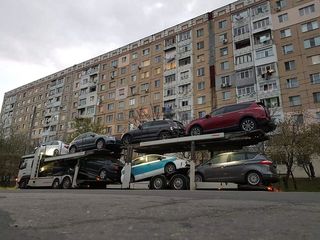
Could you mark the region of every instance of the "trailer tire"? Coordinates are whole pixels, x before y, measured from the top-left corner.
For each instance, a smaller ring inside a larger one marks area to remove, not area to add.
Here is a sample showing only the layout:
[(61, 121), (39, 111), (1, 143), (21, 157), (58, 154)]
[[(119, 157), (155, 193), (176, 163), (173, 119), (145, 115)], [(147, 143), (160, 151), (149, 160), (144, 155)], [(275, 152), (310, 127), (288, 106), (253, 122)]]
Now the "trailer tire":
[(55, 149), (53, 153), (53, 156), (58, 156), (59, 154), (59, 150), (57, 149)]
[(171, 179), (169, 184), (170, 184), (171, 189), (176, 190), (186, 190), (188, 186), (188, 181), (187, 177), (181, 174), (178, 174), (174, 175)]
[(25, 178), (21, 179), (21, 181), (19, 183), (19, 188), (22, 189), (26, 189), (27, 188), (28, 180), (27, 178)]
[(176, 171), (176, 167), (174, 163), (169, 163), (165, 165), (164, 170), (165, 174), (171, 174), (175, 172)]
[(75, 147), (74, 145), (69, 148), (69, 153), (71, 153), (71, 154), (76, 152), (77, 150), (76, 145)]
[(61, 185), (63, 189), (70, 189), (72, 185), (71, 179), (69, 177), (65, 177), (63, 180)]
[(59, 189), (60, 187), (59, 180), (57, 179), (56, 178), (52, 184), (52, 189)]
[(149, 188), (151, 189), (158, 190), (165, 189), (167, 185), (165, 176), (161, 175), (157, 175), (159, 176), (155, 176), (151, 178)]

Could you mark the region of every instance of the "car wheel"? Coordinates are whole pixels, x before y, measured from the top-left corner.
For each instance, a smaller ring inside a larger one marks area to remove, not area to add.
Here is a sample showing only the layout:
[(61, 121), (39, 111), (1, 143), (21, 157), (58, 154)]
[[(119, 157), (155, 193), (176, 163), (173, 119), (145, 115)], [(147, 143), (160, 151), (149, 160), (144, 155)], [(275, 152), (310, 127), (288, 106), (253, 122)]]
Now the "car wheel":
[(240, 129), (247, 132), (255, 130), (257, 127), (256, 121), (252, 118), (246, 118), (242, 120), (240, 124)]
[(196, 173), (195, 176), (195, 182), (203, 182), (203, 178), (202, 175), (201, 175), (198, 173)]
[(63, 189), (67, 189), (71, 188), (72, 184), (72, 183), (69, 177), (65, 177), (62, 182), (62, 187)]
[(188, 184), (188, 180), (187, 177), (181, 174), (176, 174), (178, 175), (173, 176), (171, 180), (170, 181), (170, 185), (171, 189), (178, 190), (183, 190), (187, 189)]
[(162, 139), (160, 140), (165, 139), (166, 139), (170, 138), (170, 134), (168, 132), (164, 131), (165, 132), (161, 132), (159, 135), (159, 139)]
[(58, 156), (59, 154), (59, 150), (57, 149), (55, 149), (53, 153), (53, 156)]
[(202, 128), (199, 126), (193, 126), (190, 131), (190, 135), (192, 136), (201, 135), (202, 133)]
[(262, 181), (261, 175), (258, 172), (252, 171), (248, 173), (247, 173), (246, 177), (246, 181), (249, 185), (254, 186), (255, 186), (259, 185)]
[(75, 153), (77, 150), (75, 146), (71, 146), (69, 150), (69, 153)]
[(164, 176), (160, 175), (159, 176), (155, 176), (150, 180), (150, 184), (149, 188), (152, 189), (158, 190), (163, 189), (166, 187), (166, 178)]
[(164, 171), (166, 174), (171, 174), (175, 172), (176, 171), (176, 167), (175, 164), (171, 163), (169, 163), (165, 166)]
[(105, 180), (106, 180), (107, 176), (107, 173), (105, 169), (104, 169), (100, 171), (99, 175), (100, 179)]
[(125, 145), (129, 145), (132, 141), (132, 137), (131, 136), (127, 134), (128, 135), (124, 135), (122, 138), (122, 143)]
[(52, 185), (52, 188), (55, 189), (59, 189), (60, 187), (59, 180), (57, 179), (55, 179)]
[(103, 139), (99, 139), (96, 144), (96, 148), (99, 150), (104, 149), (105, 145), (105, 141)]

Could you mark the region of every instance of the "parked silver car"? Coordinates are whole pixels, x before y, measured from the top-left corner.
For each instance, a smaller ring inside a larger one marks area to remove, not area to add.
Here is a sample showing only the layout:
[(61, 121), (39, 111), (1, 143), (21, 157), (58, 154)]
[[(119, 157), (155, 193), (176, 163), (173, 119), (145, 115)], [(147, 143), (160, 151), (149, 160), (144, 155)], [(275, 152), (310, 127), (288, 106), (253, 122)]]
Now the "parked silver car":
[[(46, 142), (40, 145), (41, 146), (45, 147), (45, 155), (50, 156), (56, 156), (66, 154), (70, 153), (69, 152), (69, 145), (68, 145), (61, 141), (57, 140), (53, 141)], [(37, 149), (36, 147), (35, 150)]]
[(200, 165), (196, 168), (195, 179), (196, 182), (230, 182), (238, 184), (246, 184), (254, 186), (261, 185), (266, 185), (270, 183), (277, 182), (279, 179), (276, 171), (276, 167), (271, 160), (270, 160), (265, 156), (261, 154), (253, 152), (246, 152), (242, 151), (240, 152), (231, 152), (219, 154), (212, 159)]

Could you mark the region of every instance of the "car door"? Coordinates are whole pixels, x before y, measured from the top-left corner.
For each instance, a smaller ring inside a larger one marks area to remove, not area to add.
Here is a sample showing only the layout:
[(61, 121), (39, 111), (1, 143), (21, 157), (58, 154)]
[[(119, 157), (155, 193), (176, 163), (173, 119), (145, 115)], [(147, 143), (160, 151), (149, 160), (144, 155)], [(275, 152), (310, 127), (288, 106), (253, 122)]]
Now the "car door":
[(147, 155), (147, 163), (145, 167), (146, 167), (145, 178), (149, 178), (164, 173), (164, 167), (165, 161), (163, 161), (161, 160), (165, 158), (163, 156), (155, 154), (150, 154), (152, 155)]
[(147, 122), (143, 123), (139, 129), (138, 134), (137, 134), (142, 141), (147, 140), (151, 137), (150, 136), (152, 130), (151, 126), (151, 122)]
[(88, 132), (83, 139), (83, 145), (85, 149), (90, 149), (95, 147), (96, 134), (92, 132)]
[(228, 159), (228, 161), (224, 166), (224, 172), (226, 181), (235, 182), (233, 181), (237, 182), (241, 181), (243, 178), (243, 170), (245, 166), (244, 161), (246, 158), (246, 153), (244, 152), (235, 152), (231, 153)]
[(219, 108), (211, 113), (210, 115), (206, 115), (206, 116), (203, 121), (203, 128), (204, 132), (213, 132), (219, 129), (222, 121), (223, 121), (223, 116), (224, 108)]
[(216, 181), (220, 182), (221, 180), (223, 183), (225, 174), (224, 169), (226, 163), (227, 163), (229, 155), (229, 153), (222, 153), (224, 154), (219, 154), (219, 155), (215, 157), (211, 160), (206, 163), (206, 166), (204, 172), (205, 179), (208, 181)]
[(137, 158), (132, 161), (132, 166), (131, 173), (134, 177), (135, 181), (137, 181), (141, 180), (145, 178), (145, 175), (147, 171), (147, 166), (146, 168), (147, 163), (147, 159), (146, 156), (142, 156)]
[[(160, 131), (162, 130), (160, 129), (166, 129), (167, 122), (163, 121), (154, 121), (150, 122), (150, 127), (148, 131), (148, 139), (153, 140), (154, 140), (158, 139)], [(168, 127), (167, 127), (168, 129), (170, 128)]]

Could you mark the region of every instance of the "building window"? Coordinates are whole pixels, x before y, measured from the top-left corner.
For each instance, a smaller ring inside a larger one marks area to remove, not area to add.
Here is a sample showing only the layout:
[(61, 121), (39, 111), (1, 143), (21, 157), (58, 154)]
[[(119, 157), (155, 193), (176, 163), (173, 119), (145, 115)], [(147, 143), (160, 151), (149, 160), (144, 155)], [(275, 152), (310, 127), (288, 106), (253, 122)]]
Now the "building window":
[(197, 76), (204, 76), (205, 74), (205, 68), (203, 67), (198, 69), (197, 70)]
[(144, 60), (146, 61), (142, 61), (142, 67), (145, 67), (150, 65), (150, 60)]
[(198, 117), (201, 118), (202, 118), (206, 116), (206, 112), (205, 111), (202, 111), (198, 112)]
[(190, 78), (189, 77), (189, 70), (185, 71), (180, 73), (180, 79), (182, 80)]
[(205, 104), (205, 96), (202, 96), (197, 98), (197, 103), (200, 104)]
[(295, 76), (294, 78), (290, 78), (286, 80), (287, 82), (287, 88), (294, 88), (299, 87), (299, 83), (297, 78)]
[(320, 36), (312, 38), (305, 40), (304, 41), (304, 48), (306, 49), (314, 47), (320, 46)]
[(256, 52), (256, 59), (260, 59), (272, 56), (274, 56), (273, 50), (272, 48), (268, 48), (268, 49), (261, 50)]
[(161, 68), (159, 67), (157, 68), (155, 68), (154, 71), (155, 75), (162, 73), (161, 72)]
[(296, 124), (303, 124), (304, 120), (303, 114), (294, 114), (296, 115), (292, 115), (293, 122)]
[(314, 103), (320, 103), (320, 92), (315, 92), (313, 93)]
[(160, 86), (160, 80), (155, 80), (154, 84), (155, 88), (159, 88)]
[(141, 88), (140, 86), (141, 91), (147, 91), (145, 92), (149, 91), (149, 83), (148, 83), (141, 84)]
[(265, 18), (265, 19), (260, 20), (253, 23), (253, 27), (255, 31), (256, 29), (268, 26), (270, 23), (269, 18)]
[(220, 55), (223, 56), (227, 55), (228, 53), (228, 47), (223, 47), (225, 48), (221, 48), (220, 51)]
[(237, 73), (237, 78), (240, 79), (247, 79), (252, 77), (253, 76), (253, 72), (252, 69), (246, 69), (248, 70), (244, 70), (242, 71)]
[(188, 105), (188, 100), (182, 100), (181, 103), (181, 107), (188, 106), (189, 104)]
[(179, 42), (180, 41), (184, 41), (191, 38), (191, 36), (190, 31), (186, 31), (188, 32), (183, 32), (178, 35)]
[(260, 85), (260, 91), (263, 92), (268, 92), (273, 91), (278, 89), (277, 83), (275, 82), (271, 83), (265, 84)]
[(280, 37), (283, 38), (289, 37), (292, 36), (291, 31), (291, 29), (289, 28), (281, 30), (280, 31)]
[(131, 81), (134, 82), (138, 79), (137, 78), (136, 75), (132, 75), (131, 77)]
[(189, 57), (181, 59), (179, 61), (179, 66), (183, 66), (187, 65), (191, 63), (191, 58)]
[(158, 92), (159, 93), (154, 93), (154, 100), (159, 100), (160, 98), (160, 93)]
[(222, 98), (223, 100), (227, 100), (231, 98), (231, 92), (229, 91), (224, 91), (226, 92), (222, 92)]
[(285, 55), (293, 52), (293, 44), (290, 44), (282, 46), (283, 54), (285, 54)]
[(288, 61), (284, 63), (285, 65), (285, 70), (287, 71), (294, 70), (296, 68), (295, 63), (295, 61), (293, 60), (289, 61)]
[(198, 42), (197, 45), (197, 50), (199, 50), (204, 48), (204, 41), (200, 41), (202, 42)]
[(288, 14), (286, 13), (284, 14), (282, 14), (278, 16), (278, 19), (280, 23), (287, 21), (288, 21)]
[(115, 97), (115, 92), (109, 92), (107, 96), (108, 99), (114, 99)]
[(315, 119), (316, 117), (317, 122), (320, 122), (320, 112), (316, 112), (315, 115)]
[(230, 76), (229, 75), (227, 76), (222, 76), (221, 79), (221, 85), (222, 83), (221, 87), (224, 87), (231, 86)]
[(117, 120), (119, 121), (123, 121), (124, 119), (124, 113), (122, 112), (120, 113), (118, 113), (117, 116)]
[(129, 100), (129, 104), (130, 106), (135, 105), (135, 98), (133, 98)]
[(291, 107), (294, 106), (300, 106), (301, 104), (301, 102), (300, 95), (296, 95), (298, 96), (293, 96), (289, 97), (289, 103)]
[(245, 25), (234, 29), (234, 36), (238, 36), (249, 32), (249, 26), (247, 25)]
[(117, 125), (117, 132), (120, 133), (124, 132), (125, 131), (125, 127), (122, 125)]
[(222, 43), (227, 43), (227, 33), (226, 33), (219, 35), (219, 41)]
[(113, 114), (109, 115), (106, 115), (106, 122), (109, 123), (113, 122)]
[(302, 32), (306, 32), (314, 30), (319, 28), (319, 26), (318, 21), (311, 21), (313, 22), (309, 22), (301, 25), (301, 30)]
[(132, 59), (137, 59), (138, 58), (138, 54), (139, 53), (135, 52), (133, 53), (132, 54)]
[(148, 71), (141, 73), (141, 79), (148, 78), (150, 75), (149, 71)]
[(320, 73), (316, 73), (308, 75), (310, 76), (310, 80), (312, 84), (320, 84)]
[(308, 63), (312, 65), (320, 64), (320, 55), (316, 55), (308, 57)]
[(203, 36), (204, 34), (204, 29), (202, 28), (197, 30), (196, 31), (196, 36), (199, 37)]
[(112, 61), (111, 62), (111, 67), (112, 67), (116, 68), (118, 65), (118, 60), (114, 60)]
[(299, 15), (301, 16), (308, 15), (314, 12), (315, 12), (315, 8), (314, 4), (307, 6), (299, 9)]
[(229, 69), (229, 62), (227, 61), (220, 63), (221, 70), (225, 70)]
[(155, 64), (156, 63), (160, 63), (161, 61), (161, 56), (156, 56), (154, 59)]
[(205, 88), (205, 83), (203, 80), (201, 83), (200, 81), (197, 85), (198, 90), (204, 90)]
[(129, 114), (129, 118), (134, 118), (134, 110), (130, 110), (128, 116)]
[(121, 109), (123, 109), (125, 106), (125, 102), (124, 101), (120, 101), (118, 104), (118, 108)]
[(142, 52), (143, 55), (145, 56), (149, 54), (150, 50), (148, 47), (146, 50), (145, 48)]
[(227, 21), (225, 20), (223, 20), (218, 23), (219, 29), (223, 29), (227, 27)]
[(167, 84), (171, 83), (175, 81), (175, 74), (170, 74), (172, 75), (165, 76), (165, 84)]
[(280, 9), (286, 7), (287, 5), (287, 0), (277, 0), (276, 2), (276, 6)]
[(252, 62), (252, 56), (250, 52), (249, 54), (247, 54), (239, 56), (236, 57), (236, 63), (237, 65), (245, 63)]
[(255, 93), (254, 85), (252, 85), (250, 86), (242, 87), (237, 89), (237, 93), (238, 97), (240, 97), (250, 95)]
[(114, 103), (109, 103), (107, 106), (107, 110), (110, 111), (114, 109)]

